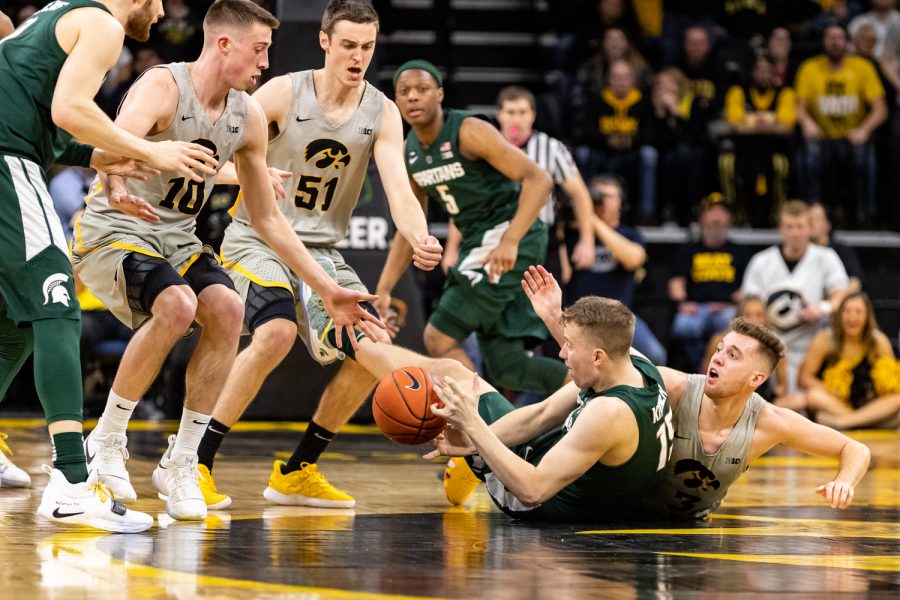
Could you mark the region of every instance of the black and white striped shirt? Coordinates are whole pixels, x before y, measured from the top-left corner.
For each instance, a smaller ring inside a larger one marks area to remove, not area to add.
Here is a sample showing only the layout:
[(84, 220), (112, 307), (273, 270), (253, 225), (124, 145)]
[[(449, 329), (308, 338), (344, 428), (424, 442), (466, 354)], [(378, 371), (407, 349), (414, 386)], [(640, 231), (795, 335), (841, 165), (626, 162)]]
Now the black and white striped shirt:
[[(560, 185), (574, 173), (577, 168), (570, 152), (562, 142), (541, 131), (534, 130), (527, 143), (522, 149), (539, 167), (550, 175), (555, 185)], [(555, 199), (552, 191), (551, 197), (540, 213), (540, 219), (549, 225), (553, 224), (555, 220)]]

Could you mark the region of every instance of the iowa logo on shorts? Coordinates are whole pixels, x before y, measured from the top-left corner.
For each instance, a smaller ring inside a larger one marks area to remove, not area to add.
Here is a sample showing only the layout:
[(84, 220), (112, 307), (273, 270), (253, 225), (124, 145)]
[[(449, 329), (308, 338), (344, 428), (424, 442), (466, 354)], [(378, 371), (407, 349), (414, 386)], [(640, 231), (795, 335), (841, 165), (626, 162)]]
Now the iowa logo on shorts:
[(349, 165), (351, 158), (349, 151), (345, 145), (335, 140), (327, 139), (315, 139), (308, 144), (305, 150), (305, 161), (308, 162), (315, 160), (315, 166), (319, 168), (326, 168), (330, 166), (340, 169), (341, 167)]

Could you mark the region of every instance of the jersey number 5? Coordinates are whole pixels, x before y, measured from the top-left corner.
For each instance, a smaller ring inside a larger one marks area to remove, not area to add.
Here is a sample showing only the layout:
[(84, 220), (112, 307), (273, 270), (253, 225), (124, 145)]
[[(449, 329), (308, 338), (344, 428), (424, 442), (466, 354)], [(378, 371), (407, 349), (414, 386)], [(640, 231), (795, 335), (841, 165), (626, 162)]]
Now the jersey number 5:
[(436, 185), (435, 188), (438, 192), (445, 206), (446, 211), (450, 215), (455, 215), (460, 212), (454, 196), (449, 193), (449, 186), (445, 185)]
[[(322, 177), (310, 175), (302, 175), (299, 179), (295, 196), (295, 205), (300, 208), (314, 211), (319, 193), (319, 185), (322, 181)], [(325, 182), (321, 186), (325, 188), (325, 197), (321, 209), (324, 212), (330, 208), (338, 182), (338, 178), (336, 177)]]

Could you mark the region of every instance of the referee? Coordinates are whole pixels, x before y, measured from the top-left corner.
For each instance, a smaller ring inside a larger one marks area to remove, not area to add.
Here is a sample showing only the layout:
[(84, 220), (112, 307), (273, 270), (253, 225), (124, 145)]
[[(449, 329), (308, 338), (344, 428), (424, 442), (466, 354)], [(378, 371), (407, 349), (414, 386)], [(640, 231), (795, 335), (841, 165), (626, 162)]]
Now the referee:
[[(497, 116), (502, 135), (511, 143), (520, 148), (547, 173), (552, 177), (555, 185), (560, 187), (569, 198), (579, 231), (579, 240), (573, 250), (570, 260), (574, 269), (586, 269), (595, 263), (595, 236), (593, 224), (594, 212), (590, 194), (569, 151), (563, 143), (543, 132), (534, 130), (533, 125), (536, 118), (536, 103), (534, 95), (526, 89), (518, 86), (509, 86), (500, 90), (497, 101), (498, 109)], [(560, 250), (563, 231), (554, 225), (559, 208), (553, 192), (539, 217), (547, 224), (551, 233), (548, 249), (547, 264), (559, 279), (558, 263), (563, 260)], [(562, 268), (568, 273), (567, 265)]]

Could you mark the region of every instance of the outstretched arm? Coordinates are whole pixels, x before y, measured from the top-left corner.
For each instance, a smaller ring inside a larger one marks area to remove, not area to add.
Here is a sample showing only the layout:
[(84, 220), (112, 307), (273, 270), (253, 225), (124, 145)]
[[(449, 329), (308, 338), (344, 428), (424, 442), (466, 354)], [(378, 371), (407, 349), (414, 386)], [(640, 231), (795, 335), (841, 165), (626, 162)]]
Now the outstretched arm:
[[(512, 452), (478, 414), (476, 397), (453, 379), (445, 377), (444, 384), (437, 392), (444, 404), (443, 409), (433, 405), (432, 411), (466, 434), (494, 474), (513, 495), (526, 505), (537, 505), (551, 498), (563, 488), (583, 474), (620, 442), (624, 436), (637, 433), (634, 418), (627, 406), (619, 400), (596, 399), (588, 405), (567, 435), (545, 455), (537, 465), (530, 464)], [(605, 431), (608, 435), (597, 435), (597, 431)], [(632, 419), (632, 426), (628, 427), (628, 418)]]
[(845, 509), (851, 503), (855, 493), (855, 488), (864, 475), (868, 467), (871, 455), (868, 447), (828, 427), (814, 423), (793, 411), (773, 406), (765, 406), (760, 414), (757, 423), (758, 436), (754, 436), (752, 456), (756, 458), (775, 445), (780, 444), (814, 456), (839, 460), (839, 471), (832, 480), (817, 487), (816, 493), (825, 497), (833, 508)]
[[(51, 106), (51, 113), (54, 123), (67, 131), (80, 141), (103, 149), (115, 154), (140, 159), (158, 169), (178, 171), (195, 180), (202, 181), (202, 177), (194, 171), (215, 175), (215, 162), (212, 151), (198, 144), (170, 141), (153, 143), (141, 138), (146, 132), (137, 133), (116, 127), (93, 100), (107, 72), (116, 62), (121, 51), (124, 32), (122, 25), (108, 13), (100, 9), (87, 7), (71, 11), (61, 17), (56, 27), (56, 36), (60, 46), (68, 56), (59, 73)], [(154, 113), (160, 108), (150, 103), (147, 108)]]
[(399, 111), (392, 101), (385, 99), (380, 132), (374, 144), (374, 157), (388, 201), (392, 217), (398, 232), (414, 250), (412, 258), (414, 266), (426, 271), (434, 269), (440, 262), (442, 248), (437, 239), (429, 234), (426, 220), (423, 209), (411, 189), (404, 161), (404, 150), (402, 132), (402, 123)]
[(541, 318), (556, 341), (561, 347), (565, 345), (562, 322), (562, 290), (552, 274), (543, 267), (544, 266), (531, 266), (524, 274), (524, 279), (521, 283), (524, 291), (528, 297), (537, 315)]

